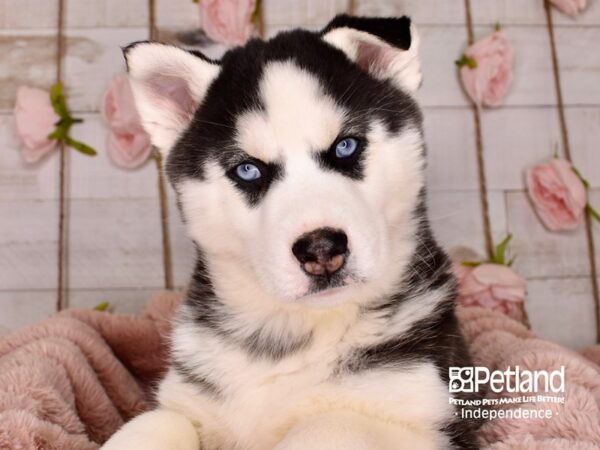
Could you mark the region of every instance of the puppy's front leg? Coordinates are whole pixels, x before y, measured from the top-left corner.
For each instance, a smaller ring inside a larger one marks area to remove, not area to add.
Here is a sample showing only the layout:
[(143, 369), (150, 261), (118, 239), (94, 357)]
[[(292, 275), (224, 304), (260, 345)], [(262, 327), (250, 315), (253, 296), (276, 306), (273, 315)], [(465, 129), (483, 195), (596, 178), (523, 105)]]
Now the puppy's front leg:
[(352, 412), (338, 412), (312, 417), (305, 420), (293, 427), (274, 450), (403, 450), (431, 450), (439, 448), (435, 436), (411, 428), (378, 421)]
[(200, 450), (199, 437), (196, 430), (190, 421), (182, 415), (172, 411), (159, 409), (139, 415), (126, 424), (120, 429), (102, 446), (100, 450), (131, 450), (135, 449), (146, 450)]

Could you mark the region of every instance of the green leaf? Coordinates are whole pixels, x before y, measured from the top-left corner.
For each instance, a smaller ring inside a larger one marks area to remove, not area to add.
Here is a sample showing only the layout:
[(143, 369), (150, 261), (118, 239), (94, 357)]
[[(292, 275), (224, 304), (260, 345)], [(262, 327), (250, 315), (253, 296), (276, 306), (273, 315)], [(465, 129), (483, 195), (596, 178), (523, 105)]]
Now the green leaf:
[(590, 215), (593, 218), (597, 221), (600, 222), (600, 213), (597, 212), (589, 203), (586, 205), (586, 209), (587, 211)]
[(496, 22), (494, 26), (494, 30), (497, 32), (501, 30), (501, 26), (500, 22)]
[(110, 305), (108, 301), (103, 301), (95, 306), (93, 309), (93, 310), (100, 311), (106, 311), (109, 307)]
[(52, 86), (50, 92), (50, 98), (52, 106), (57, 115), (63, 119), (69, 117), (68, 109), (66, 104), (66, 100), (64, 96), (62, 83), (59, 81)]
[(60, 127), (58, 127), (46, 137), (50, 140), (55, 140), (62, 141), (64, 138), (64, 129)]
[(193, 3), (199, 3), (199, 0), (192, 0)]
[(588, 180), (583, 177), (579, 170), (572, 166), (572, 170), (577, 176), (587, 189), (591, 188), (590, 187), (590, 184)]
[(516, 258), (516, 255), (514, 256), (508, 261), (506, 265), (509, 267), (513, 267), (511, 266), (513, 265)]
[(470, 69), (473, 69), (477, 67), (477, 63), (475, 59), (465, 54), (463, 54), (459, 60), (455, 61), (455, 64), (460, 68), (466, 66)]
[(482, 264), (482, 262), (472, 261), (462, 261), (461, 264), (462, 265), (466, 267), (476, 267)]
[(510, 232), (501, 243), (496, 246), (494, 254), (492, 258), (492, 262), (498, 264), (505, 265), (505, 256), (508, 244), (512, 238), (512, 234)]
[(68, 136), (65, 136), (64, 140), (65, 144), (74, 149), (86, 155), (91, 156), (96, 156), (98, 152), (91, 147), (79, 141), (75, 140)]

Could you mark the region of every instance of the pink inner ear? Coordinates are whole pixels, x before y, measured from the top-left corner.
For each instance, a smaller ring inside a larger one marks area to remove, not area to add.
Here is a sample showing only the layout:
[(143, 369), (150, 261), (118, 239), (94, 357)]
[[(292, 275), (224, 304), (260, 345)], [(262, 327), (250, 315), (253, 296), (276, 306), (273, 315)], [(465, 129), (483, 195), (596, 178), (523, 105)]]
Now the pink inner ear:
[(390, 66), (395, 53), (393, 49), (385, 45), (380, 45), (363, 41), (359, 41), (357, 51), (356, 64), (368, 72), (385, 73)]
[(166, 108), (185, 121), (190, 121), (197, 106), (188, 84), (184, 79), (176, 76), (166, 75), (155, 75), (146, 81), (150, 91), (156, 102), (160, 103), (160, 107)]

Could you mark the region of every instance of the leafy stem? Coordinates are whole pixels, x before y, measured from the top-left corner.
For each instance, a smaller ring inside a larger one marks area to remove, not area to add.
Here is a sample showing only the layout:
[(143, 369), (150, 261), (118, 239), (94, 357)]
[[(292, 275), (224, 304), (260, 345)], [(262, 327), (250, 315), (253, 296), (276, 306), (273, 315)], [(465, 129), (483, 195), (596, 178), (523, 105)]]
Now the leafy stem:
[(455, 61), (455, 64), (460, 68), (466, 66), (470, 69), (473, 69), (477, 67), (477, 63), (475, 59), (465, 54), (463, 54), (459, 60)]
[[(600, 213), (594, 209), (588, 201), (585, 207), (588, 214), (594, 219), (599, 222), (600, 222)], [(590, 187), (590, 184), (588, 180), (584, 178), (578, 169), (573, 166), (572, 165), (572, 170), (577, 176), (588, 191), (589, 191)]]
[(515, 257), (514, 257), (507, 261), (506, 258), (506, 253), (510, 242), (512, 238), (512, 234), (510, 232), (495, 248), (490, 260), (486, 261), (465, 261), (461, 262), (462, 265), (468, 267), (476, 267), (484, 263), (489, 263), (501, 265), (505, 265), (509, 267), (514, 263)]
[(50, 91), (50, 98), (51, 104), (59, 119), (55, 124), (55, 129), (47, 136), (49, 140), (55, 140), (64, 144), (88, 156), (94, 156), (98, 153), (91, 147), (70, 137), (69, 133), (72, 125), (83, 122), (82, 119), (71, 116), (69, 112), (64, 94), (62, 83), (60, 81), (53, 85)]

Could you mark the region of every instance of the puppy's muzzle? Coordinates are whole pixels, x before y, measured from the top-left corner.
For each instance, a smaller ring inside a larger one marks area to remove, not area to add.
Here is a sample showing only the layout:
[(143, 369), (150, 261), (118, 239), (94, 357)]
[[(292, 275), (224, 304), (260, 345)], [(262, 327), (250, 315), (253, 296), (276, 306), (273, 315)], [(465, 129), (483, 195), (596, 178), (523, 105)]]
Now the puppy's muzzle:
[(302, 268), (308, 275), (315, 276), (328, 276), (333, 274), (342, 268), (346, 259), (348, 252), (348, 241), (347, 236), (343, 231), (330, 228), (320, 228), (304, 234), (292, 245), (292, 252), (300, 263)]

